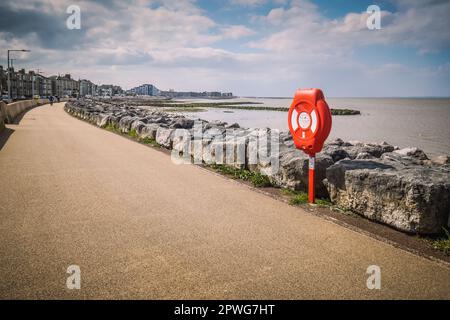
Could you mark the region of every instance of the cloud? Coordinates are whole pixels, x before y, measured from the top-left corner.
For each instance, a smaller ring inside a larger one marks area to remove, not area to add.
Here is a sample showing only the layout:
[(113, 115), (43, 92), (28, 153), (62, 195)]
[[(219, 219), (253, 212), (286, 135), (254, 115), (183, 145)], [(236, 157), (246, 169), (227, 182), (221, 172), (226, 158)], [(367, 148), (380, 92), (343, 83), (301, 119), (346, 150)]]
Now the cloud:
[(280, 4), (284, 4), (288, 2), (288, 0), (230, 0), (230, 2), (232, 5), (239, 6), (243, 6), (252, 7), (264, 5), (268, 3), (274, 3), (280, 5)]
[(227, 26), (222, 28), (222, 34), (223, 38), (228, 39), (237, 39), (254, 35), (257, 33), (255, 31), (243, 25), (233, 25), (231, 26)]
[(406, 1), (396, 1), (401, 10), (395, 12), (381, 11), (382, 30), (369, 30), (365, 24), (369, 16), (368, 12), (350, 13), (339, 19), (330, 19), (322, 15), (318, 7), (309, 1), (305, 0), (293, 0), (290, 7), (286, 9), (281, 7), (273, 9), (265, 16), (256, 17), (257, 21), (274, 26), (276, 31), (266, 37), (261, 41), (250, 43), (251, 47), (277, 51), (298, 49), (302, 48), (307, 51), (324, 52), (330, 48), (337, 50), (342, 50), (346, 48), (350, 50), (360, 46), (381, 44), (386, 45), (403, 45), (411, 47), (422, 53), (431, 52), (450, 46), (450, 35), (447, 31), (450, 27), (450, 23), (447, 14), (450, 10), (450, 2), (444, 1), (428, 1), (428, 6), (424, 6), (418, 1), (409, 2), (408, 6)]
[[(68, 16), (65, 9), (74, 2), (70, 0), (17, 0), (0, 3), (0, 48), (32, 48), (32, 54), (14, 54), (20, 59), (14, 64), (31, 68), (43, 68), (47, 74), (71, 72), (77, 77), (90, 78), (96, 82), (116, 83), (128, 88), (144, 82), (154, 82), (162, 89), (173, 88), (181, 90), (220, 90), (251, 95), (290, 95), (297, 86), (322, 87), (333, 95), (373, 95), (393, 92), (387, 84), (394, 86), (398, 93), (421, 90), (419, 84), (427, 83), (427, 88), (434, 84), (443, 91), (448, 89), (449, 67), (444, 63), (426, 68), (412, 66), (406, 61), (385, 61), (367, 60), (361, 54), (361, 49), (404, 47), (423, 58), (447, 50), (450, 45), (449, 23), (446, 14), (450, 8), (448, 2), (427, 0), (421, 1), (392, 0), (398, 11), (382, 11), (382, 30), (368, 30), (366, 26), (367, 12), (349, 12), (340, 18), (328, 18), (317, 4), (307, 0), (229, 0), (246, 20), (223, 16), (218, 19), (219, 10), (215, 15), (203, 8), (195, 0), (127, 0), (77, 1), (82, 13), (82, 30), (67, 30), (65, 23)], [(258, 15), (263, 10), (268, 13)]]
[(230, 1), (232, 5), (247, 6), (254, 6), (261, 5), (267, 3), (268, 0), (232, 0)]

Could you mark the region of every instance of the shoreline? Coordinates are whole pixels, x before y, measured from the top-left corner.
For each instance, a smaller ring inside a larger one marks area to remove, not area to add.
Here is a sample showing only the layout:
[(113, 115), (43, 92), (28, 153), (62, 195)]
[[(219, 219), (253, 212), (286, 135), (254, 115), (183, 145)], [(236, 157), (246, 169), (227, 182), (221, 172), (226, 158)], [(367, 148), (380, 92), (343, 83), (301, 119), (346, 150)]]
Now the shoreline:
[[(306, 210), (312, 214), (319, 216), (332, 222), (366, 235), (425, 258), (441, 262), (447, 265), (450, 263), (450, 256), (446, 255), (442, 252), (432, 248), (433, 237), (418, 237), (412, 234), (401, 232), (385, 224), (370, 220), (350, 212), (346, 213), (338, 209), (340, 207), (292, 203), (293, 196), (284, 192), (285, 189), (271, 187), (257, 187), (251, 184), (251, 182), (227, 175), (208, 165), (203, 164), (199, 166), (204, 169), (244, 184), (258, 192), (265, 194), (278, 200), (301, 208)], [(171, 150), (157, 143), (146, 141), (133, 134), (109, 127), (101, 127), (125, 138), (148, 146), (169, 155)], [(98, 124), (87, 118), (81, 119), (97, 127)], [(79, 118), (80, 117), (66, 109), (66, 111), (72, 116)]]
[[(401, 149), (384, 142), (380, 144), (345, 141), (337, 139), (326, 143), (321, 153), (316, 157), (316, 192), (318, 196), (327, 199), (343, 208), (357, 213), (370, 219), (385, 223), (405, 232), (427, 234), (441, 233), (443, 226), (448, 226), (450, 202), (446, 197), (450, 188), (450, 157), (442, 156), (431, 159), (419, 148), (407, 148)], [(66, 110), (101, 127), (108, 127), (163, 146), (173, 151), (183, 161), (212, 164), (222, 164), (245, 172), (231, 172), (237, 175), (243, 175), (250, 179), (262, 180), (257, 175), (267, 175), (272, 186), (306, 192), (308, 177), (308, 157), (294, 147), (291, 135), (287, 132), (281, 132), (267, 128), (261, 129), (241, 128), (238, 123), (229, 124), (219, 121), (192, 120), (182, 116), (167, 113), (161, 110), (149, 110), (123, 104), (114, 104), (88, 100), (81, 100), (66, 104)], [(200, 149), (196, 148), (195, 132), (198, 128), (203, 137)], [(258, 139), (263, 139), (271, 144), (260, 150)], [(436, 211), (431, 216), (428, 210)], [(413, 190), (420, 188), (420, 194)], [(225, 146), (227, 150), (226, 159), (224, 152)], [(228, 158), (230, 149), (232, 158)]]

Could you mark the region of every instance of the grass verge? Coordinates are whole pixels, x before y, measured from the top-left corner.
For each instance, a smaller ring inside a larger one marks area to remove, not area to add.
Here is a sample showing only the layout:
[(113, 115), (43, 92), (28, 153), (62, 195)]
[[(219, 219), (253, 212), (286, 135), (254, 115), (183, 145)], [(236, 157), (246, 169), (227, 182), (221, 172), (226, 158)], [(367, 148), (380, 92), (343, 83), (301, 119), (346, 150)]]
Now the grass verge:
[(235, 168), (221, 164), (211, 164), (210, 167), (221, 174), (225, 175), (234, 179), (238, 179), (251, 182), (255, 187), (267, 187), (271, 186), (270, 180), (267, 176), (262, 174), (258, 172), (252, 172), (246, 169)]
[[(292, 198), (288, 202), (292, 205), (301, 205), (309, 203), (308, 198), (308, 193), (296, 191), (289, 189), (286, 188), (281, 190), (281, 193)], [(333, 206), (331, 202), (327, 199), (320, 198), (316, 198), (315, 203), (317, 206), (324, 207), (329, 207)]]
[(442, 251), (445, 255), (449, 256), (450, 254), (450, 232), (444, 228), (443, 229), (445, 233), (446, 234), (442, 237), (434, 240), (431, 240), (431, 244), (434, 249), (437, 250)]

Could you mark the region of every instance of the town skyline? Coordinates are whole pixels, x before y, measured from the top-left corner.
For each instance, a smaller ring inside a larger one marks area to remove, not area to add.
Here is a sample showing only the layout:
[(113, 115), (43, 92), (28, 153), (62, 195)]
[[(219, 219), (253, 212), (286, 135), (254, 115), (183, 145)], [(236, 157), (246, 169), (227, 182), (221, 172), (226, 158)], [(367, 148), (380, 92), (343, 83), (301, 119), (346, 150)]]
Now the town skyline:
[[(39, 69), (35, 70), (16, 69), (12, 66), (7, 70), (0, 64), (0, 96), (4, 101), (6, 97), (17, 100), (39, 96), (42, 97), (57, 96), (61, 97), (65, 96), (74, 97), (97, 96), (135, 95), (148, 96), (159, 96), (169, 98), (230, 98), (234, 95), (230, 92), (210, 91), (201, 91), (197, 92), (189, 91), (161, 90), (152, 84), (147, 83), (128, 89), (124, 89), (120, 86), (113, 84), (97, 84), (86, 78), (75, 78), (69, 73), (48, 76), (44, 76)], [(10, 79), (10, 87), (7, 86)]]

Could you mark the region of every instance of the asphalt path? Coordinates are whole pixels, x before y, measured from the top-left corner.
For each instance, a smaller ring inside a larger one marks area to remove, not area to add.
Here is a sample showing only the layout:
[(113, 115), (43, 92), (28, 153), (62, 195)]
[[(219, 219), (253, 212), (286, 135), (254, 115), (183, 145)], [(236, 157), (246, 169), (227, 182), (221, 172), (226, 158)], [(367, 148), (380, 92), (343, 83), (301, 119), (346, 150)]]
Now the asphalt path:
[[(63, 103), (38, 107), (27, 112), (18, 125), (8, 125), (0, 140), (0, 298), (58, 299), (309, 299), (450, 298), (450, 268), (446, 265), (420, 257), (336, 224), (257, 192), (246, 186), (195, 166), (173, 164), (168, 155), (83, 122), (65, 113)], [(381, 271), (381, 289), (367, 289), (367, 268), (372, 265), (379, 266)], [(69, 265), (80, 266), (81, 289), (68, 289), (66, 285)]]

